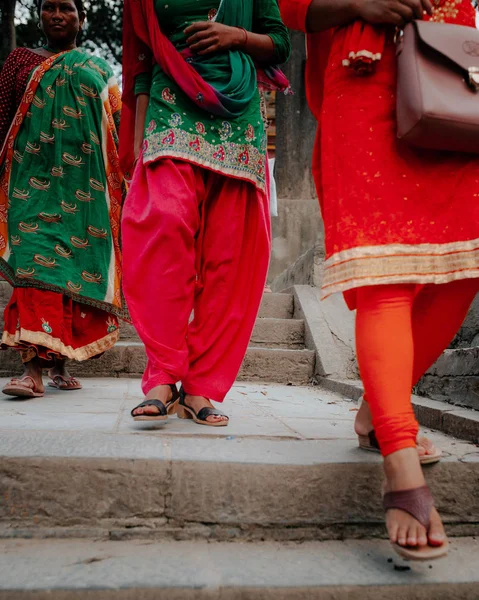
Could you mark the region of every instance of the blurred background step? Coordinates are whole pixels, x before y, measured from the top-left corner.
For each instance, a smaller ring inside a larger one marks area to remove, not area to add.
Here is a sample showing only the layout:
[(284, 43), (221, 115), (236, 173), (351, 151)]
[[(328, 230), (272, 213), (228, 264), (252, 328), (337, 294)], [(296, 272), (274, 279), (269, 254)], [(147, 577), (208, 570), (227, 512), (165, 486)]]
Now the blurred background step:
[[(302, 385), (308, 384), (314, 374), (315, 354), (312, 350), (300, 349), (294, 350), (290, 349), (249, 347), (238, 378), (243, 381), (258, 381)], [(143, 344), (138, 342), (120, 341), (117, 345), (99, 358), (80, 363), (71, 362), (69, 368), (72, 374), (80, 378), (97, 377), (123, 377), (138, 378), (142, 376), (146, 363), (146, 356)], [(10, 350), (1, 353), (0, 370), (0, 377), (10, 377), (20, 374), (22, 370), (20, 359), (15, 351)]]

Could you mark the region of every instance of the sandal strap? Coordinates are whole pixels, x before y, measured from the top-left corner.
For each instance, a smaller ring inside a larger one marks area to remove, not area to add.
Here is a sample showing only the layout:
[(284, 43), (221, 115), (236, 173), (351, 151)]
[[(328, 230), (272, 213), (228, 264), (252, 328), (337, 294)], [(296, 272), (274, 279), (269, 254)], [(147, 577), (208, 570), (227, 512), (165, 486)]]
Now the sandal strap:
[(428, 530), (430, 523), (430, 516), (431, 510), (434, 506), (434, 501), (427, 485), (421, 487), (412, 489), (388, 492), (384, 494), (383, 500), (383, 504), (385, 511), (392, 509), (397, 509), (405, 511), (415, 518), (415, 519)]
[(195, 414), (197, 419), (201, 421), (205, 421), (210, 416), (225, 416), (229, 419), (224, 413), (219, 410), (215, 408), (209, 407), (203, 407), (197, 412), (190, 406), (185, 402), (186, 396), (187, 394), (182, 386), (179, 393), (180, 397), (179, 404), (191, 410)]
[[(138, 409), (149, 406), (156, 406), (159, 410), (158, 416), (163, 416), (167, 415), (167, 409), (165, 405), (159, 400), (155, 399), (151, 399), (143, 402), (138, 405), (134, 408), (133, 408), (131, 412), (131, 416), (138, 416), (133, 413)], [(156, 414), (151, 416), (157, 416)]]
[[(37, 391), (37, 385), (34, 379), (30, 376), (27, 375), (21, 378), (13, 378), (10, 382), (10, 384), (17, 385), (24, 385), (30, 389), (35, 392)], [(29, 381), (31, 382), (33, 387), (29, 388), (31, 387), (27, 385), (28, 380)]]
[(180, 394), (175, 384), (169, 384), (169, 386), (172, 392), (172, 398), (166, 402), (166, 407), (168, 410), (168, 408), (174, 401), (175, 403), (180, 395)]
[(204, 407), (198, 411), (197, 415), (196, 415), (198, 419), (202, 421), (206, 421), (208, 417), (213, 416), (226, 416), (224, 413), (219, 410), (215, 408), (208, 407)]

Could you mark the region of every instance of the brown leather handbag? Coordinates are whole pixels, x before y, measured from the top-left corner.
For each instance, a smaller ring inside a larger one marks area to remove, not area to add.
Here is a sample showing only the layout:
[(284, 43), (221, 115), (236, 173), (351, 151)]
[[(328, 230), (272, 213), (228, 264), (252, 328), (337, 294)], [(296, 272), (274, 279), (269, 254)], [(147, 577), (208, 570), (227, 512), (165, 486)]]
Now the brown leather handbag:
[(410, 145), (431, 149), (479, 153), (479, 31), (471, 27), (423, 21), (414, 21), (406, 26), (398, 42), (398, 69), (397, 124), (398, 137)]

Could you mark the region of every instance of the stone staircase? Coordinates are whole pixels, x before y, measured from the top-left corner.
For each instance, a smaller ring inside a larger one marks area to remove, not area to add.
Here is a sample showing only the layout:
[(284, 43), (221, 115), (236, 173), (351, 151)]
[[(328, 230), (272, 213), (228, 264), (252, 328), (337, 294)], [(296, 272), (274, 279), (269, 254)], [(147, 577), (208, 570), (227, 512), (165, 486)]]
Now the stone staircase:
[[(238, 379), (245, 381), (260, 381), (300, 385), (308, 384), (314, 374), (315, 356), (314, 352), (305, 348), (305, 324), (303, 319), (294, 319), (294, 299), (292, 294), (265, 294), (249, 348)], [(140, 377), (144, 370), (146, 359), (144, 347), (139, 339), (133, 326), (121, 323), (121, 341), (100, 359), (70, 366), (72, 373), (80, 377), (126, 377), (133, 378)], [(13, 351), (0, 355), (0, 376), (8, 377), (19, 372), (20, 367), (18, 358)], [(3, 320), (3, 310), (10, 296), (11, 289), (6, 282), (0, 280), (0, 310)]]
[[(344, 383), (341, 393), (305, 386), (314, 374), (315, 353), (305, 348), (305, 324), (291, 294), (267, 294), (264, 299), (239, 382), (234, 387), (224, 408), (232, 420), (227, 428), (205, 428), (173, 417), (166, 427), (134, 423), (128, 414), (141, 398), (139, 377), (144, 364), (144, 350), (132, 327), (123, 328), (121, 343), (102, 358), (76, 367), (84, 383), (83, 391), (67, 394), (52, 390), (46, 397), (26, 402), (0, 400), (0, 600), (356, 600), (383, 600), (386, 596), (400, 600), (479, 600), (479, 447), (442, 434), (429, 433), (446, 454), (444, 460), (425, 472), (453, 544), (449, 558), (438, 563), (412, 564), (397, 558), (385, 538), (380, 492), (383, 477), (380, 456), (358, 450), (353, 425), (359, 391)], [(18, 370), (17, 357), (0, 353), (0, 377)], [(0, 304), (8, 298), (8, 288), (0, 283)], [(430, 418), (439, 412), (435, 405), (423, 404)]]

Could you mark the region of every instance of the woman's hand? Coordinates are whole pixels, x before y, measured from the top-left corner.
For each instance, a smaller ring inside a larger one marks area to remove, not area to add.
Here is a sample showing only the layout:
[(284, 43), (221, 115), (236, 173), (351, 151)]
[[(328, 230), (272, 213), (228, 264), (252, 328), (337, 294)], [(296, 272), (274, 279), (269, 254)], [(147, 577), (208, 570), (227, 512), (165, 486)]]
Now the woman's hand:
[(245, 40), (245, 31), (236, 27), (227, 26), (223, 24), (210, 21), (199, 21), (191, 25), (183, 32), (188, 36), (186, 42), (191, 50), (199, 55), (209, 54), (215, 52), (225, 51), (230, 49), (240, 47)]
[(425, 13), (432, 16), (433, 8), (431, 0), (356, 0), (355, 5), (359, 17), (365, 21), (372, 24), (389, 24), (402, 27), (407, 23), (415, 19), (422, 19)]

